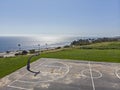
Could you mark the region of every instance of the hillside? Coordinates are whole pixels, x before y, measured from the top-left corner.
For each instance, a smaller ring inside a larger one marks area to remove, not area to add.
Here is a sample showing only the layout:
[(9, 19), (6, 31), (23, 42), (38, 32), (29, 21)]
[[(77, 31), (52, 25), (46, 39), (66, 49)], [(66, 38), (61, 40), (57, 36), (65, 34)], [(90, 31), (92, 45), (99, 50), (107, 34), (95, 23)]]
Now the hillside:
[(80, 46), (80, 48), (85, 49), (120, 49), (120, 41), (115, 41), (113, 42), (104, 42), (92, 44), (88, 45)]

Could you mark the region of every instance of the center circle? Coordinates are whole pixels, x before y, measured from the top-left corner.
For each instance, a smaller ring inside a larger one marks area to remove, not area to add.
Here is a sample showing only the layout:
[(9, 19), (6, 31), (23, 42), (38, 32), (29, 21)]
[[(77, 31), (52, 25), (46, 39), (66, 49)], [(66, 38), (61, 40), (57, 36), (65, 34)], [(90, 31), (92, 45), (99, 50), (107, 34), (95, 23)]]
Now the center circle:
[(92, 77), (97, 79), (102, 77), (102, 73), (97, 70), (91, 70), (91, 71), (88, 69), (84, 69), (86, 70), (81, 71), (82, 76), (84, 76), (90, 78), (91, 78), (91, 73), (92, 75)]

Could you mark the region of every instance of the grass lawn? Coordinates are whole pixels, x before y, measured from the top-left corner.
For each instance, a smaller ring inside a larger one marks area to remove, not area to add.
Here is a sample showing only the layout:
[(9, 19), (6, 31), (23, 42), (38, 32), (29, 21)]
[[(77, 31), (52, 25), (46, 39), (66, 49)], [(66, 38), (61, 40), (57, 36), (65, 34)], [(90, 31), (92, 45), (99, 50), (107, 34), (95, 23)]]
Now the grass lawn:
[[(108, 62), (116, 62), (120, 63), (120, 50), (114, 49), (101, 50), (93, 49), (80, 49), (71, 48), (67, 49), (64, 49), (52, 52), (42, 53), (40, 56), (34, 57), (32, 61), (38, 60), (37, 59), (42, 57), (43, 58), (52, 58), (67, 59), (83, 60), (99, 61)], [(8, 58), (0, 58), (0, 78), (1, 78), (13, 72), (22, 67), (26, 65), (27, 61), (27, 60), (29, 56), (16, 56), (18, 57)]]
[(53, 58), (68, 59), (83, 60), (97, 61), (108, 62), (119, 62), (120, 64), (120, 50), (114, 50), (116, 49), (108, 50), (110, 49), (106, 50), (102, 50), (90, 49), (65, 49), (57, 52), (53, 52), (44, 54), (41, 55), (41, 57)]
[(19, 57), (9, 58), (0, 58), (0, 78), (13, 72), (22, 67), (26, 65), (27, 60), (27, 56), (17, 56)]

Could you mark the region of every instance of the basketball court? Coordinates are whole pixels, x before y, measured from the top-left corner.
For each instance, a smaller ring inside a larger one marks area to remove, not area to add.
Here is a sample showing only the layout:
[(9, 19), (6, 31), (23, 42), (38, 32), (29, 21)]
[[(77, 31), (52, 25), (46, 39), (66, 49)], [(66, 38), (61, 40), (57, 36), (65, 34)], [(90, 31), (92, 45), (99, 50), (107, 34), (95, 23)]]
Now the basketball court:
[(41, 73), (36, 76), (34, 76), (34, 74), (27, 71), (26, 68), (27, 67), (24, 67), (17, 71), (5, 77), (0, 80), (0, 90), (120, 90), (120, 64), (118, 63), (114, 63), (96, 62), (72, 60), (51, 59), (47, 58), (42, 58), (31, 64), (31, 69), (35, 71), (41, 71), (39, 72)]

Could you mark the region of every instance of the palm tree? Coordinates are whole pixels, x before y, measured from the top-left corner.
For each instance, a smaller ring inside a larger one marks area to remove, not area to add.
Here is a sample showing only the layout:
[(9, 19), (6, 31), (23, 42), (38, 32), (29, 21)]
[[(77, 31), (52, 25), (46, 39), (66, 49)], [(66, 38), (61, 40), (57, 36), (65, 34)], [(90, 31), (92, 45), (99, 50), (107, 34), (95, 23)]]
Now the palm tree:
[(19, 50), (20, 52), (21, 48), (21, 44), (18, 44)]

